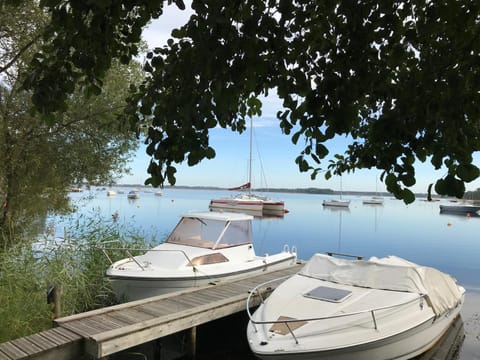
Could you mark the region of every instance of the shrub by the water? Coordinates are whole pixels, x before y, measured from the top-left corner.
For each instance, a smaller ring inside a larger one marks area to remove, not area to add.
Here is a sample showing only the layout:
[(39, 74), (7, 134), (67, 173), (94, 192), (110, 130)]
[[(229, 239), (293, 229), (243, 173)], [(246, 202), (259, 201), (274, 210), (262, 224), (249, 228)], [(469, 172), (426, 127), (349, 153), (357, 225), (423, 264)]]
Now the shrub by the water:
[[(0, 343), (50, 328), (52, 324), (52, 305), (47, 303), (47, 291), (54, 286), (61, 288), (61, 317), (114, 304), (116, 300), (104, 273), (110, 263), (98, 247), (102, 242), (116, 240), (122, 247), (133, 248), (146, 248), (155, 243), (155, 239), (146, 239), (139, 230), (135, 229), (131, 224), (123, 225), (94, 214), (89, 216), (82, 216), (70, 223), (63, 238), (55, 238), (51, 235), (45, 236), (40, 240), (21, 241), (16, 245), (0, 251)], [(123, 251), (111, 251), (108, 255), (113, 261), (126, 257)]]

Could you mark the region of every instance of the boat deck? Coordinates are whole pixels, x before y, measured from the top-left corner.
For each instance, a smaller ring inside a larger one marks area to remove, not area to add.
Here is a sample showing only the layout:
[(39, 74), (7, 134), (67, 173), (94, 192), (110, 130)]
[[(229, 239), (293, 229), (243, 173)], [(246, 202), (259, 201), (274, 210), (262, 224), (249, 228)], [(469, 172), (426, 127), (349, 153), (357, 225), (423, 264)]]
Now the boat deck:
[[(47, 359), (55, 358), (56, 360), (77, 358), (86, 354), (95, 359), (102, 358), (134, 346), (245, 310), (246, 300), (251, 289), (265, 282), (295, 274), (304, 264), (298, 264), (286, 269), (269, 272), (247, 278), (218, 285), (212, 285), (154, 297), (61, 318), (55, 320), (56, 328), (5, 343), (0, 344), (0, 360), (27, 359)], [(284, 280), (279, 280), (268, 284), (268, 289), (263, 289), (265, 297)], [(261, 302), (258, 296), (252, 307)]]

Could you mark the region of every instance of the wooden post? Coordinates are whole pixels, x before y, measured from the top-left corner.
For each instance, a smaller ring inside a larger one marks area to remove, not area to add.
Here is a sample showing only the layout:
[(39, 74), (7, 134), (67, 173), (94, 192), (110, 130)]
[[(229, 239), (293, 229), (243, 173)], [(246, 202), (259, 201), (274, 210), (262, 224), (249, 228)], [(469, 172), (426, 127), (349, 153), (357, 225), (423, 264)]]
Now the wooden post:
[(47, 303), (51, 304), (53, 305), (52, 310), (53, 319), (59, 318), (61, 315), (61, 304), (62, 286), (57, 284), (52, 286), (47, 290)]
[(197, 327), (195, 326), (190, 329), (187, 334), (187, 358), (190, 359), (195, 359), (196, 357), (196, 345), (197, 331)]

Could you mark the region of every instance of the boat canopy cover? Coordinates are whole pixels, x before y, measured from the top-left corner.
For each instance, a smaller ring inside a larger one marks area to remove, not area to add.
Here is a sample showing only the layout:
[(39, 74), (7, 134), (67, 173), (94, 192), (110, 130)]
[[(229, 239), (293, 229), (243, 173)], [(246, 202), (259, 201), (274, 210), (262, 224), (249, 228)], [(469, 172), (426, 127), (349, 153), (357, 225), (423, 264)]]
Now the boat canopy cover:
[(182, 217), (182, 218), (168, 238), (165, 242), (183, 245), (215, 249), (228, 247), (252, 243), (251, 217), (243, 214), (219, 214), (211, 213), (201, 214), (199, 213)]
[(452, 277), (433, 268), (418, 265), (398, 257), (390, 256), (383, 258), (372, 258), (368, 260), (347, 260), (316, 253), (307, 263), (299, 273), (301, 275), (341, 284), (386, 290), (413, 292), (425, 295), (437, 316), (456, 306), (461, 297), (463, 292)]

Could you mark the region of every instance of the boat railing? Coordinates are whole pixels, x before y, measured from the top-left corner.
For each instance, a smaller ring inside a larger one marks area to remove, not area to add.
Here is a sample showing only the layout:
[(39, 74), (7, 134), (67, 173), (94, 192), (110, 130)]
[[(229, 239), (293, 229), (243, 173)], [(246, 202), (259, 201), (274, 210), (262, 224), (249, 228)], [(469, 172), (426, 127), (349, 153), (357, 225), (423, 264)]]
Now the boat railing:
[(327, 252), (327, 255), (332, 257), (336, 256), (341, 257), (356, 258), (358, 260), (362, 260), (363, 258), (363, 256), (348, 254), (344, 253), (332, 252)]
[(254, 319), (253, 315), (250, 311), (252, 298), (256, 295), (260, 297), (262, 303), (265, 303), (262, 295), (260, 289), (264, 288), (268, 288), (268, 284), (288, 278), (289, 276), (286, 277), (278, 278), (261, 284), (249, 291), (249, 295), (247, 299), (247, 304), (246, 309), (251, 323), (255, 331), (258, 332), (257, 325), (282, 324), (286, 327), (293, 338), (296, 344), (299, 344), (298, 338), (295, 336), (294, 331), (290, 325), (296, 323), (316, 321), (329, 320), (336, 318), (340, 318), (370, 313), (373, 325), (375, 330), (378, 330), (378, 326), (375, 312), (400, 307), (420, 300), (420, 307), (423, 307), (423, 302), (426, 295), (421, 293), (419, 298), (410, 299), (410, 300), (392, 305), (380, 307), (353, 312), (327, 316), (321, 317), (304, 318), (298, 319), (264, 320), (258, 320)]
[(106, 247), (105, 244), (118, 243), (118, 240), (107, 241), (100, 244), (95, 247), (102, 251), (102, 252), (108, 260), (111, 266), (114, 262), (109, 255), (107, 251), (123, 251), (131, 261), (135, 263), (142, 271), (146, 269), (135, 257), (131, 252), (133, 251), (146, 252), (174, 252), (181, 253), (185, 258), (190, 266), (192, 266), (192, 270), (196, 273), (197, 269), (190, 258), (183, 250), (177, 249), (158, 249), (144, 248), (110, 247)]

